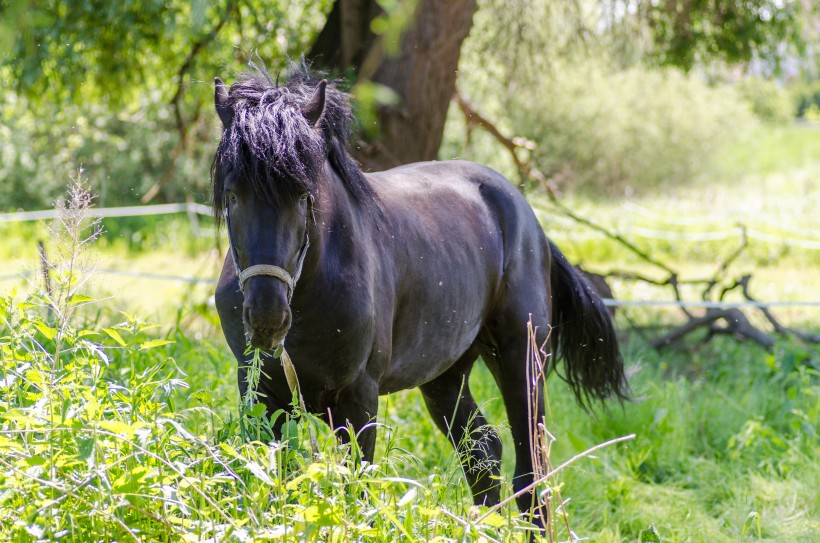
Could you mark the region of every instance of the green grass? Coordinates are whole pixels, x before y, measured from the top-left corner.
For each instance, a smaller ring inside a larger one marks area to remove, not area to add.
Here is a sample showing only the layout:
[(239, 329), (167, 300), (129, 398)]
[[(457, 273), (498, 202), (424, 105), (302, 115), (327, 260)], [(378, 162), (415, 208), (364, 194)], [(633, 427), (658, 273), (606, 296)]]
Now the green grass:
[[(789, 343), (779, 345), (775, 354), (727, 340), (706, 347), (693, 356), (683, 353), (659, 353), (645, 349), (638, 341), (628, 341), (625, 350), (627, 359), (641, 368), (631, 381), (638, 400), (621, 408), (614, 404), (590, 417), (575, 406), (565, 385), (558, 378), (550, 381), (549, 394), (552, 416), (550, 431), (559, 438), (553, 448), (554, 465), (594, 445), (618, 436), (636, 433), (635, 441), (597, 453), (597, 459), (582, 461), (562, 478), (564, 497), (572, 498), (568, 508), (574, 531), (598, 541), (635, 541), (641, 529), (654, 523), (665, 541), (738, 541), (747, 515), (757, 510), (764, 526), (763, 541), (814, 541), (820, 534), (820, 524), (816, 520), (816, 489), (820, 479), (816, 420), (820, 420), (818, 377), (820, 353)], [(400, 406), (400, 423), (407, 423), (408, 404), (422, 405), (415, 393), (403, 393), (389, 400), (387, 420), (403, 438), (399, 443), (417, 450), (442, 451), (447, 445), (434, 435), (423, 440), (411, 429), (392, 423), (390, 406)], [(503, 405), (486, 369), (476, 370), (470, 383), (491, 422), (504, 421)], [(510, 437), (505, 431), (506, 475), (512, 473)], [(413, 417), (413, 427), (429, 427), (423, 413)], [(426, 464), (419, 477), (434, 467)]]
[(820, 166), (820, 130), (816, 124), (790, 124), (792, 125), (775, 126), (763, 125), (742, 136), (738, 142), (734, 142), (721, 153), (720, 169), (723, 175), (737, 177), (751, 173), (764, 175), (777, 174), (791, 170), (800, 171)]
[[(155, 330), (125, 318), (120, 324), (93, 322), (66, 333), (61, 361), (53, 360), (57, 344), (39, 308), (19, 304), (3, 303), (3, 320), (13, 324), (0, 332), (2, 351), (0, 489), (0, 539), (17, 541), (52, 540), (130, 540), (122, 522), (142, 540), (175, 541), (182, 537), (239, 540), (231, 523), (263, 540), (292, 527), (291, 540), (430, 540), (437, 537), (474, 539), (442, 511), (470, 522), (469, 494), (452, 449), (427, 416), (417, 390), (383, 397), (377, 466), (350, 473), (327, 431), (320, 427), (321, 459), (309, 461), (304, 423), (291, 429), (291, 439), (283, 446), (268, 442), (259, 420), (250, 418), (244, 433), (237, 424), (232, 359), (219, 339), (193, 341), (179, 328), (163, 336), (173, 343), (157, 345)], [(761, 541), (815, 541), (820, 533), (816, 507), (818, 445), (816, 421), (820, 419), (819, 352), (783, 341), (773, 353), (724, 339), (692, 353), (648, 351), (634, 335), (626, 335), (625, 359), (638, 368), (632, 382), (637, 401), (586, 414), (575, 405), (565, 384), (554, 378), (549, 383), (550, 430), (557, 438), (552, 454), (553, 466), (598, 443), (634, 432), (636, 440), (610, 448), (577, 463), (558, 479), (573, 531), (596, 541), (635, 541), (642, 529), (655, 524), (664, 541), (741, 541), (747, 517), (755, 512), (761, 517)], [(510, 478), (513, 459), (500, 396), (484, 366), (478, 365), (470, 384), (489, 419), (500, 427), (505, 446), (504, 477)], [(494, 525), (476, 527), (507, 541), (521, 540), (515, 511), (507, 507)], [(753, 529), (744, 540), (759, 540)]]

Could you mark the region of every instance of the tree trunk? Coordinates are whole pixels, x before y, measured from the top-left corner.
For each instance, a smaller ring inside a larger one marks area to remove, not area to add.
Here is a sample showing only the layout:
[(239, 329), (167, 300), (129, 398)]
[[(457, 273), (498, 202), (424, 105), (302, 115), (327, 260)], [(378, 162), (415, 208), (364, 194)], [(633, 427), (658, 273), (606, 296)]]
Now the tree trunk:
[(370, 23), (381, 11), (374, 0), (337, 0), (308, 58), (316, 65), (341, 71), (353, 66), (360, 81), (367, 80), (390, 87), (401, 100), (396, 106), (382, 106), (379, 110), (379, 127), (377, 140), (363, 142), (355, 154), (365, 170), (380, 170), (411, 162), (435, 159), (441, 142), (448, 107), (454, 91), (461, 46), (469, 32), (477, 5), (475, 0), (419, 0), (413, 20), (404, 35), (400, 52), (395, 58), (383, 54), (381, 39), (370, 30)]

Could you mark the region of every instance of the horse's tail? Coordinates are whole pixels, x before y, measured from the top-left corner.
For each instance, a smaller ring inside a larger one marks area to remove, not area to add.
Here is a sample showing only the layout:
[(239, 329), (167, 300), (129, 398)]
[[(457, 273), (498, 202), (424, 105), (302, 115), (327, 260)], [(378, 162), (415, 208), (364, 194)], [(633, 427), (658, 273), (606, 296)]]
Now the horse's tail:
[(629, 390), (617, 338), (611, 316), (603, 302), (580, 272), (571, 265), (555, 245), (549, 242), (551, 253), (552, 322), (551, 341), (553, 357), (551, 364), (554, 369), (557, 363), (556, 354), (564, 360), (564, 380), (568, 383), (580, 405), (587, 405), (590, 399), (599, 400), (613, 396), (622, 401), (629, 397)]

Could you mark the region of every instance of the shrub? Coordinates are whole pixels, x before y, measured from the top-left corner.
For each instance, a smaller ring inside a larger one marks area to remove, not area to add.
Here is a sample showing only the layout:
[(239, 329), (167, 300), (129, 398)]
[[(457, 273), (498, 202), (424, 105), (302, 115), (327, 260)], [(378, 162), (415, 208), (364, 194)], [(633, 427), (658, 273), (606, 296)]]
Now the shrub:
[(810, 120), (818, 120), (820, 111), (820, 79), (808, 82), (802, 82), (794, 85), (791, 89), (791, 94), (795, 109), (795, 113), (798, 118)]
[[(478, 108), (501, 116), (501, 126), (508, 126), (509, 134), (525, 137), (536, 144), (532, 155), (538, 166), (564, 188), (609, 193), (638, 191), (681, 186), (708, 172), (722, 143), (751, 126), (753, 118), (748, 109), (729, 88), (712, 88), (696, 77), (673, 69), (651, 69), (639, 66), (623, 70), (610, 69), (600, 60), (588, 59), (582, 62), (556, 62), (539, 86), (527, 87), (510, 85), (506, 91), (489, 94), (475, 93)], [(469, 88), (468, 75), (462, 88)]]
[(191, 127), (189, 147), (174, 160), (179, 137), (162, 96), (158, 93), (147, 93), (140, 104), (118, 110), (105, 105), (90, 103), (60, 107), (50, 104), (35, 105), (7, 90), (0, 99), (0, 211), (50, 208), (64, 191), (63, 174), (81, 164), (102, 207), (138, 204), (142, 196), (155, 184), (163, 185), (158, 200), (183, 201), (192, 197), (197, 201), (207, 201), (209, 179), (208, 170), (214, 135), (210, 118)]
[(794, 119), (796, 111), (793, 101), (786, 90), (773, 81), (756, 78), (747, 78), (742, 80), (735, 86), (740, 95), (749, 105), (756, 116), (763, 121), (778, 124), (786, 123)]

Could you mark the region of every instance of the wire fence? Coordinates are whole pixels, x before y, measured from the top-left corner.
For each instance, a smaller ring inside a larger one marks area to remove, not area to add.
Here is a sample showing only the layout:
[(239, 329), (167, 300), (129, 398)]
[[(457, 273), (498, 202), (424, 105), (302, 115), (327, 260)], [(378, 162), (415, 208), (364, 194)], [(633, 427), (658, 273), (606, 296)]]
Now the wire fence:
[[(164, 215), (184, 212), (190, 214), (212, 216), (212, 209), (202, 204), (194, 203), (174, 203), (168, 204), (123, 207), (90, 208), (83, 212), (88, 216), (96, 218), (108, 218)], [(0, 224), (7, 223), (54, 219), (59, 217), (65, 212), (58, 209), (47, 209), (49, 210), (27, 211), (0, 214)]]
[[(685, 232), (653, 229), (637, 226), (630, 226), (614, 229), (615, 233), (627, 237), (637, 237), (675, 241), (701, 242), (706, 241), (721, 241), (731, 239), (740, 239), (745, 234), (747, 238), (759, 241), (782, 244), (810, 250), (820, 250), (820, 232), (806, 232), (814, 237), (800, 237), (787, 229), (768, 223), (774, 229), (788, 232), (784, 234), (776, 234), (752, 226), (715, 229), (703, 232)], [(87, 210), (88, 216), (96, 218), (108, 218), (164, 215), (184, 212), (190, 215), (212, 216), (212, 209), (208, 206), (197, 203), (174, 203), (156, 205), (101, 208), (91, 208)], [(44, 210), (7, 213), (0, 213), (0, 224), (7, 223), (56, 219), (63, 213), (57, 209)], [(567, 234), (574, 239), (601, 239), (606, 236), (598, 232), (584, 231)], [(710, 217), (688, 219), (679, 218), (672, 221), (682, 224), (713, 224), (717, 220)], [(547, 210), (541, 208), (537, 210), (540, 215), (546, 214)], [(553, 222), (556, 217), (549, 217)]]
[[(744, 308), (820, 308), (820, 301), (745, 301), (737, 302), (692, 300), (688, 301), (666, 300), (627, 300), (605, 299), (604, 304), (611, 307), (663, 307), (717, 309)], [(212, 208), (194, 202), (156, 205), (102, 208), (92, 208), (87, 211), (88, 216), (98, 218), (149, 216), (186, 213), (190, 216), (212, 216)], [(631, 226), (617, 233), (627, 236), (638, 236), (646, 238), (696, 242), (740, 238), (743, 234), (743, 228), (739, 227), (725, 230), (697, 233), (661, 231)], [(101, 268), (94, 271), (99, 274), (160, 281), (170, 281), (191, 284), (202, 284), (215, 285), (218, 279), (212, 278)], [(805, 249), (820, 249), (820, 240), (775, 235), (760, 230), (745, 228), (745, 234), (748, 238), (791, 245)], [(0, 214), (0, 224), (7, 223), (55, 219), (60, 217), (62, 212), (57, 209)], [(0, 273), (0, 282), (26, 278), (35, 272)], [(589, 232), (589, 238), (604, 238), (603, 233)], [(712, 222), (712, 218), (692, 219), (692, 222)], [(538, 213), (546, 213), (541, 208)]]
[[(702, 242), (735, 240), (740, 241), (745, 234), (746, 239), (769, 243), (774, 243), (806, 250), (820, 250), (820, 234), (815, 238), (799, 236), (795, 233), (784, 228), (772, 227), (782, 232), (777, 234), (752, 226), (736, 226), (729, 228), (721, 228), (698, 232), (667, 230), (661, 230), (632, 225), (612, 228), (613, 233), (628, 239), (641, 238), (653, 240), (688, 242)], [(551, 223), (563, 228), (557, 231), (561, 235), (574, 240), (588, 240), (603, 239), (607, 237), (602, 233), (594, 231), (573, 229), (575, 223), (568, 219), (564, 222), (554, 217), (545, 209), (538, 209), (537, 214), (540, 219), (548, 220), (547, 224)], [(814, 235), (813, 231), (807, 234)]]

